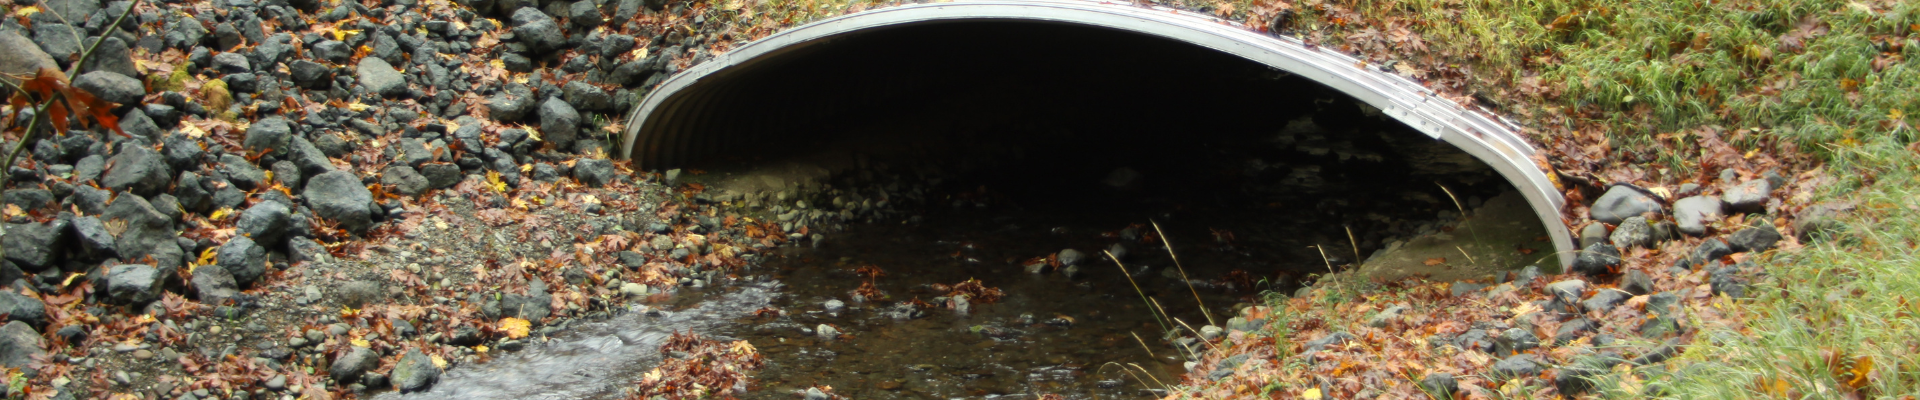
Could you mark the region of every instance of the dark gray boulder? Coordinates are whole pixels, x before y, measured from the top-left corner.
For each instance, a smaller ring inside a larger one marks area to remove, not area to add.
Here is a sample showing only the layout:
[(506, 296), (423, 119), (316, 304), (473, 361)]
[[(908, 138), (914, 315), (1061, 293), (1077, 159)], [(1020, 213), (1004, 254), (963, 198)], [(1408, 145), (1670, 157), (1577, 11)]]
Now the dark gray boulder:
[(98, 260), (116, 256), (115, 247), (115, 239), (104, 223), (97, 216), (81, 216), (72, 219), (70, 227), (73, 237), (77, 243), (80, 256), (89, 260)]
[(1762, 252), (1772, 249), (1778, 241), (1782, 240), (1783, 236), (1769, 224), (1763, 223), (1755, 226), (1743, 229), (1727, 237), (1727, 243), (1732, 250), (1738, 252)]
[(538, 54), (548, 53), (563, 48), (566, 44), (567, 40), (561, 28), (552, 17), (532, 7), (526, 7), (513, 12), (511, 19), (515, 38), (527, 47), (529, 51)]
[(1529, 354), (1519, 354), (1496, 362), (1492, 368), (1493, 375), (1499, 382), (1507, 379), (1531, 377), (1539, 374), (1542, 370), (1538, 363), (1534, 363), (1534, 356)]
[(1572, 272), (1593, 276), (1607, 275), (1616, 272), (1612, 271), (1621, 264), (1621, 253), (1610, 243), (1597, 243), (1581, 251), (1577, 256), (1572, 266)]
[(106, 171), (100, 183), (103, 187), (119, 191), (130, 191), (143, 197), (159, 193), (172, 181), (172, 173), (163, 156), (146, 147), (140, 146), (125, 146), (120, 153), (108, 160), (107, 164), (113, 166)]
[(540, 111), (541, 131), (545, 137), (545, 141), (551, 143), (558, 149), (567, 150), (572, 149), (578, 133), (578, 125), (581, 117), (571, 105), (557, 97), (552, 97), (541, 104)]
[(404, 165), (392, 165), (381, 171), (381, 183), (390, 186), (395, 194), (410, 196), (419, 195), (429, 188), (429, 180), (411, 167)]
[(40, 326), (46, 323), (46, 304), (37, 298), (20, 294), (11, 290), (0, 290), (0, 314), (6, 314), (8, 320), (22, 322), (35, 326)]
[(161, 296), (164, 279), (164, 275), (152, 266), (136, 264), (126, 264), (112, 267), (108, 271), (107, 279), (108, 283), (108, 292), (113, 300), (126, 304), (142, 304), (156, 300)]
[(417, 392), (430, 388), (437, 380), (441, 371), (430, 358), (416, 349), (410, 349), (393, 368), (390, 379), (395, 389), (403, 393)]
[(231, 300), (235, 299), (238, 294), (238, 283), (231, 273), (227, 268), (218, 266), (202, 266), (193, 269), (191, 282), (200, 302), (214, 306), (225, 305)]
[(379, 355), (371, 349), (357, 346), (352, 347), (349, 351), (335, 359), (329, 369), (329, 376), (333, 378), (337, 384), (343, 385), (353, 383), (363, 376), (366, 372), (379, 364)]
[(289, 152), (293, 135), (292, 130), (287, 120), (278, 116), (263, 118), (249, 126), (243, 144), (250, 151), (255, 153), (271, 149), (271, 154), (278, 156), (283, 156)]
[(46, 353), (47, 344), (44, 338), (28, 324), (20, 321), (12, 321), (0, 327), (0, 364), (8, 368), (27, 368), (35, 358), (44, 357)]
[(270, 247), (279, 244), (292, 223), (290, 207), (277, 201), (262, 201), (243, 211), (236, 222), (236, 232), (243, 236)]
[(616, 177), (616, 171), (611, 161), (604, 159), (581, 159), (577, 161), (572, 171), (573, 175), (578, 182), (589, 187), (602, 187), (612, 182)]
[(73, 86), (84, 90), (98, 98), (105, 101), (122, 104), (138, 104), (146, 92), (144, 85), (140, 80), (119, 73), (108, 71), (94, 71), (88, 72), (73, 80)]
[(12, 262), (29, 271), (38, 271), (42, 269), (55, 266), (69, 241), (69, 223), (65, 220), (54, 220), (44, 223), (6, 224), (6, 235), (0, 238), (0, 243), (5, 249), (5, 259)]
[(441, 189), (454, 186), (462, 179), (461, 171), (458, 165), (451, 163), (427, 163), (422, 165), (419, 171), (422, 176), (426, 178), (429, 189)]
[(361, 184), (361, 180), (350, 172), (342, 171), (331, 171), (310, 178), (303, 193), (303, 197), (313, 210), (316, 216), (337, 222), (342, 228), (355, 233), (364, 233), (372, 224), (372, 211), (370, 207), (373, 201), (371, 192)]
[(377, 57), (364, 57), (357, 66), (358, 82), (372, 92), (388, 97), (398, 97), (408, 94), (408, 89), (404, 77), (388, 62)]
[(126, 260), (138, 260), (145, 256), (155, 254), (156, 250), (171, 247), (178, 249), (176, 241), (177, 236), (168, 217), (158, 211), (145, 199), (137, 196), (123, 194), (116, 197), (101, 216), (106, 224), (124, 224), (124, 230), (114, 239), (116, 255)]
[(251, 239), (241, 236), (234, 236), (226, 243), (220, 246), (217, 251), (217, 266), (227, 270), (233, 277), (236, 283), (242, 287), (250, 285), (265, 274), (266, 249)]

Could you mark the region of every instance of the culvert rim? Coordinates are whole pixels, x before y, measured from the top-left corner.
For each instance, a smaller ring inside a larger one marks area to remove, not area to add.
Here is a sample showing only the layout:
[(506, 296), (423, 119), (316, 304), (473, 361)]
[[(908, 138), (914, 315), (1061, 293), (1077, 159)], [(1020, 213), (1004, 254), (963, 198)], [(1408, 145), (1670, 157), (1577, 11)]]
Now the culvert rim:
[(931, 23), (1008, 21), (1056, 23), (1110, 29), (1164, 38), (1225, 53), (1298, 75), (1342, 92), (1431, 137), (1447, 142), (1489, 165), (1523, 194), (1550, 236), (1563, 267), (1571, 264), (1576, 250), (1571, 229), (1559, 217), (1566, 200), (1535, 161), (1536, 149), (1514, 126), (1503, 118), (1466, 108), (1405, 77), (1365, 68), (1365, 63), (1348, 55), (1307, 45), (1299, 39), (1256, 32), (1243, 25), (1206, 15), (1161, 7), (1144, 7), (1124, 2), (1076, 0), (973, 0), (900, 6), (866, 11), (822, 20), (779, 32), (739, 47), (671, 76), (648, 94), (629, 116), (616, 157), (631, 159), (641, 168), (656, 168), (679, 160), (680, 146), (664, 145), (694, 139), (672, 111), (687, 106), (676, 98), (681, 91), (708, 77), (719, 79), (743, 65), (772, 58), (782, 53), (864, 30)]

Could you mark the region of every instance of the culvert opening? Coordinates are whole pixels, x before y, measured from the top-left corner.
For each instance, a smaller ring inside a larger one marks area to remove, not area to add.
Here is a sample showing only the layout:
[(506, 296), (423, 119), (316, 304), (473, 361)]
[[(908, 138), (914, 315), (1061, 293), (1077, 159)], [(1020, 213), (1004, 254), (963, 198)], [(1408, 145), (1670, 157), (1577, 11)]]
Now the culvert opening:
[[(997, 20), (943, 22), (872, 29), (792, 46), (705, 76), (660, 103), (644, 120), (630, 154), (643, 169), (682, 168), (678, 183), (702, 184), (701, 201), (730, 204), (729, 213), (766, 222), (798, 245), (769, 260), (765, 271), (786, 284), (775, 305), (788, 313), (754, 318), (733, 333), (754, 342), (772, 361), (759, 377), (767, 399), (815, 385), (830, 385), (852, 398), (969, 397), (1044, 392), (1077, 398), (1143, 396), (1143, 384), (1107, 363), (1136, 364), (1169, 383), (1203, 347), (1178, 338), (1198, 334), (1160, 315), (1192, 326), (1252, 327), (1255, 322), (1229, 320), (1267, 291), (1289, 293), (1328, 269), (1362, 268), (1381, 276), (1428, 275), (1438, 279), (1483, 279), (1523, 265), (1555, 266), (1551, 236), (1518, 190), (1487, 164), (1320, 83), (1209, 48), (1145, 34), (1068, 24)], [(996, 301), (958, 300), (955, 287), (974, 280), (1003, 294)], [(1122, 268), (1100, 254), (1116, 245), (1126, 250)], [(1150, 222), (1158, 222), (1174, 246), (1165, 249)], [(821, 335), (823, 325), (847, 336)], [(1064, 248), (1082, 254), (1075, 264)]]

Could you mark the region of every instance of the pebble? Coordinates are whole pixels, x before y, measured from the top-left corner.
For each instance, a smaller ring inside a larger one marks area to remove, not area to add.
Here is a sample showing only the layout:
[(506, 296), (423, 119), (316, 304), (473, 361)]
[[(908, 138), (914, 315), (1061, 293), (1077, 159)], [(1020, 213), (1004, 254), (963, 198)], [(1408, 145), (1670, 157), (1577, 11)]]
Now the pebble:
[(144, 349), (140, 349), (133, 352), (133, 357), (140, 360), (148, 360), (154, 357), (154, 353), (152, 351)]

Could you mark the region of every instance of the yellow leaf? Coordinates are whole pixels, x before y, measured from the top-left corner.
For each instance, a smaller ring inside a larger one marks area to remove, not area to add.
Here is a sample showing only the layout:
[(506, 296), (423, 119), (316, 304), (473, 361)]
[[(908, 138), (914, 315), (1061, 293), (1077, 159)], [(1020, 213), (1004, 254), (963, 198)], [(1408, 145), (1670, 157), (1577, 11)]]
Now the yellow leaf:
[(68, 277), (64, 279), (61, 285), (63, 287), (70, 285), (77, 278), (85, 276), (86, 275), (82, 273), (77, 272), (71, 273)]
[(264, 173), (265, 181), (272, 182), (273, 180), (274, 172), (270, 170), (266, 171), (264, 171)]
[(750, 355), (755, 353), (756, 349), (748, 341), (734, 341), (730, 349), (730, 352), (741, 355)]
[(194, 138), (200, 138), (206, 135), (207, 132), (191, 124), (181, 124), (181, 130), (188, 134), (189, 137)]
[(215, 263), (217, 256), (217, 247), (211, 247), (204, 250), (198, 257), (196, 264), (203, 265), (210, 265)]
[(359, 34), (362, 30), (337, 30), (333, 32), (336, 40), (339, 41), (344, 41), (347, 36), (351, 35), (355, 35)]
[(4, 215), (10, 219), (17, 216), (22, 216), (26, 215), (23, 209), (21, 209), (18, 205), (12, 204), (7, 204), (5, 207)]
[(15, 15), (22, 17), (26, 17), (41, 12), (37, 6), (28, 6), (16, 10)]
[(370, 342), (363, 338), (357, 338), (349, 341), (353, 346), (360, 347), (370, 347)]
[(351, 307), (343, 306), (340, 312), (342, 317), (349, 317), (357, 315), (360, 311)]
[(643, 59), (648, 56), (649, 52), (646, 47), (639, 47), (631, 52), (635, 60)]
[(442, 119), (444, 120), (439, 121), (445, 126), (445, 132), (453, 132), (458, 131), (461, 126), (453, 121)]
[(519, 169), (523, 173), (530, 173), (533, 167), (531, 163), (521, 165)]
[(488, 186), (498, 192), (506, 192), (506, 183), (502, 181), (501, 176), (497, 171), (488, 171), (487, 176)]
[(510, 339), (518, 339), (528, 336), (530, 329), (530, 321), (512, 317), (507, 317), (500, 320), (500, 329), (506, 332)]
[(529, 138), (535, 141), (543, 141), (540, 133), (537, 129), (530, 126), (522, 125), (521, 124), (520, 128), (525, 131), (529, 133)]
[(487, 346), (483, 345), (479, 345), (474, 348), (476, 352), (482, 353), (486, 353), (491, 349)]
[(504, 62), (502, 59), (496, 58), (489, 61), (488, 63), (491, 67), (499, 69), (505, 69)]
[(1302, 393), (1302, 398), (1309, 400), (1318, 400), (1324, 398), (1319, 388), (1311, 388), (1306, 391)]
[(1852, 368), (1847, 371), (1853, 376), (1845, 382), (1848, 386), (1856, 390), (1863, 388), (1868, 384), (1868, 378), (1874, 367), (1874, 362), (1872, 357), (1863, 355), (1857, 357)]
[(210, 220), (219, 220), (224, 219), (234, 213), (231, 208), (221, 208), (212, 213), (208, 218)]
[(360, 112), (366, 110), (369, 106), (357, 100), (354, 102), (347, 105), (349, 109), (354, 112)]
[(430, 358), (436, 367), (441, 369), (445, 369), (448, 363), (445, 359), (438, 355), (431, 355)]

